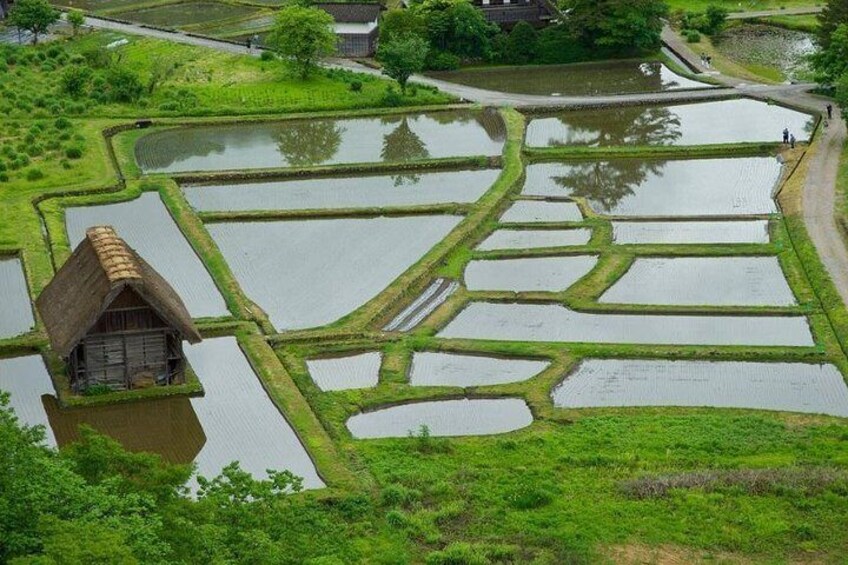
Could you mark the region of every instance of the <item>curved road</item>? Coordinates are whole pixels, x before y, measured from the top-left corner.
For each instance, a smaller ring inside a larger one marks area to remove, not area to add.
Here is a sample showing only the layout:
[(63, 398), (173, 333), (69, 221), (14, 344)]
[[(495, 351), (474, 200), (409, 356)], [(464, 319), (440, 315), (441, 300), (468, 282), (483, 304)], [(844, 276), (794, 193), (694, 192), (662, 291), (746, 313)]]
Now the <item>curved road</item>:
[[(790, 84), (768, 85), (748, 82), (704, 69), (701, 65), (698, 57), (669, 27), (663, 31), (663, 42), (691, 66), (706, 73), (723, 86), (710, 88), (652, 93), (588, 97), (559, 97), (513, 94), (479, 89), (422, 76), (413, 77), (412, 82), (435, 87), (461, 99), (494, 106), (570, 108), (656, 102), (661, 103), (721, 99), (741, 94), (762, 99), (770, 99), (805, 108), (817, 114), (821, 113), (827, 101), (808, 93), (814, 84)], [(848, 252), (835, 219), (836, 199), (835, 190), (840, 158), (846, 139), (846, 127), (837, 112), (817, 143), (817, 149), (810, 164), (803, 197), (804, 220), (810, 236), (844, 303), (848, 305)], [(151, 37), (233, 53), (259, 55), (258, 49), (250, 52), (245, 47), (228, 42), (93, 17), (86, 17), (86, 25), (95, 28)], [(731, 14), (731, 18), (759, 17), (818, 12), (820, 8), (795, 10), (779, 10), (742, 14)], [(381, 75), (378, 70), (347, 60), (336, 60), (329, 63), (330, 67), (343, 68), (371, 75)]]

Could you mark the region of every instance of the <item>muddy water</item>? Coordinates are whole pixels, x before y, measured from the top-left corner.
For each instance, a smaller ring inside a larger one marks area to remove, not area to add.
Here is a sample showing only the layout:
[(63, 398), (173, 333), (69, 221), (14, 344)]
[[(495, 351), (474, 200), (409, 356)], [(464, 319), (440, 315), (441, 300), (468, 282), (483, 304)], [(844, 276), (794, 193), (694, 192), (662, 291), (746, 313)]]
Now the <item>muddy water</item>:
[(500, 170), (484, 170), (458, 171), (427, 173), (406, 171), (391, 175), (370, 176), (334, 177), (259, 183), (245, 183), (209, 186), (187, 186), (183, 188), (187, 198), (195, 209), (203, 211), (291, 210), (404, 206), (446, 203), (468, 203), (476, 201), (490, 188), (499, 175)]
[(543, 66), (502, 67), (434, 73), (429, 74), (435, 78), (488, 90), (535, 95), (589, 96), (611, 94), (637, 93), (700, 88), (710, 88), (710, 85), (686, 78), (672, 71), (660, 62), (612, 61), (612, 62)]
[(352, 312), (375, 296), (443, 239), (462, 219), (458, 216), (409, 216), (366, 219), (343, 219), (273, 222), (225, 223), (207, 226), (245, 293), (267, 313), (275, 327), (281, 330), (304, 328), (326, 325)]
[(152, 133), (138, 140), (135, 150), (136, 160), (144, 173), (231, 170), (283, 167), (299, 167), (348, 163), (406, 162), (437, 158), (486, 155), (500, 155), (506, 135), (505, 125), (496, 111), (451, 111), (352, 119), (320, 119), (226, 125), (180, 127)]
[(445, 386), (470, 387), (505, 384), (529, 380), (546, 369), (550, 364), (545, 361), (494, 358), (472, 355), (424, 352), (418, 352), (413, 354), (410, 376), (410, 384), (414, 386)]
[(375, 387), (378, 383), (382, 357), (380, 352), (368, 352), (362, 354), (329, 358), (310, 359), (306, 361), (307, 366), (310, 376), (319, 388), (324, 391), (346, 390)]
[(146, 192), (134, 201), (106, 205), (70, 208), (66, 210), (66, 221), (69, 239), (72, 246), (76, 246), (84, 237), (86, 228), (96, 225), (110, 225), (116, 228), (118, 234), (173, 286), (193, 317), (213, 317), (230, 315), (223, 299), (207, 270), (178, 227), (160, 199), (158, 193)]
[(121, 19), (155, 26), (172, 28), (227, 19), (244, 18), (260, 13), (256, 8), (213, 2), (189, 2), (155, 7), (122, 12), (113, 16)]
[(10, 405), (21, 423), (30, 426), (44, 426), (46, 434), (45, 443), (50, 446), (56, 446), (56, 439), (50, 426), (42, 401), (42, 396), (51, 397), (55, 391), (50, 377), (47, 371), (42, 358), (38, 355), (0, 359), (0, 390), (10, 394)]
[(796, 304), (794, 296), (786, 281), (777, 258), (770, 257), (717, 257), (643, 258), (637, 259), (626, 273), (598, 298), (601, 303), (691, 305), (743, 306), (784, 306)]
[(780, 142), (783, 128), (788, 127), (799, 141), (807, 139), (815, 122), (812, 116), (782, 107), (748, 99), (729, 100), (666, 106), (638, 106), (571, 111), (532, 118), (528, 124), (526, 143), (533, 147), (548, 147), (572, 145), (607, 147), (621, 145), (699, 145), (747, 142)]
[(787, 317), (646, 315), (595, 314), (576, 312), (555, 304), (514, 304), (474, 302), (467, 307), (439, 333), (438, 337), (487, 340), (609, 343), (704, 345), (793, 346), (813, 346), (813, 341), (806, 318), (801, 316)]
[(79, 424), (87, 424), (119, 441), (129, 449), (156, 452), (173, 462), (185, 463), (194, 461), (201, 476), (215, 476), (228, 463), (238, 460), (243, 468), (258, 477), (266, 477), (266, 469), (287, 469), (304, 478), (306, 489), (324, 486), (312, 462), (296, 435), (268, 396), (233, 337), (207, 339), (198, 345), (186, 346), (186, 353), (205, 390), (203, 397), (154, 400), (82, 409), (59, 409), (53, 394), (53, 388), (40, 357), (28, 357), (0, 361), (0, 388), (12, 391), (12, 403), (25, 423), (50, 425), (60, 446), (75, 440)]
[(476, 248), (483, 251), (494, 250), (525, 249), (555, 247), (576, 246), (588, 244), (591, 237), (591, 230), (585, 229), (543, 230), (531, 230), (499, 229), (494, 232)]
[(0, 258), (0, 339), (11, 337), (28, 332), (34, 324), (33, 314), (25, 278), (23, 272), (21, 261), (16, 258), (8, 259)]
[(826, 414), (848, 417), (848, 390), (840, 373), (833, 365), (811, 365), (795, 363), (713, 362), (691, 361), (608, 360), (586, 360), (551, 393), (556, 407), (567, 408), (619, 406), (702, 406), (732, 408), (748, 408)]
[(470, 262), (466, 268), (464, 277), (466, 286), (470, 291), (512, 291), (519, 292), (542, 291), (558, 292), (567, 289), (590, 272), (597, 263), (597, 256), (581, 255), (579, 256), (547, 257), (487, 260), (475, 260)]
[(709, 221), (689, 222), (612, 222), (614, 243), (619, 244), (734, 244), (738, 243), (765, 244), (769, 242), (768, 224), (767, 220), (753, 220), (749, 221), (735, 221), (713, 222)]
[(787, 80), (806, 80), (811, 78), (812, 72), (807, 58), (817, 51), (812, 34), (774, 26), (762, 25), (745, 24), (730, 27), (720, 34), (715, 43), (718, 50), (733, 60), (746, 64), (776, 69)]
[(505, 399), (466, 399), (423, 402), (394, 406), (356, 415), (348, 419), (347, 426), (353, 437), (361, 439), (374, 438), (403, 437), (419, 433), (422, 426), (426, 426), (432, 436), (465, 436), (498, 434), (516, 430), (530, 425), (534, 419), (524, 400), (508, 398)]
[(627, 159), (604, 161), (536, 164), (527, 167), (527, 177), (522, 193), (531, 196), (560, 197), (582, 197), (587, 199), (592, 209), (599, 213), (620, 216), (656, 217), (677, 216), (719, 216), (749, 214), (769, 214), (777, 211), (772, 195), (780, 176), (782, 167), (774, 157), (734, 158), (664, 161)]
[(567, 222), (579, 222), (584, 220), (577, 204), (570, 202), (521, 201), (516, 201), (500, 218), (500, 223), (544, 223)]

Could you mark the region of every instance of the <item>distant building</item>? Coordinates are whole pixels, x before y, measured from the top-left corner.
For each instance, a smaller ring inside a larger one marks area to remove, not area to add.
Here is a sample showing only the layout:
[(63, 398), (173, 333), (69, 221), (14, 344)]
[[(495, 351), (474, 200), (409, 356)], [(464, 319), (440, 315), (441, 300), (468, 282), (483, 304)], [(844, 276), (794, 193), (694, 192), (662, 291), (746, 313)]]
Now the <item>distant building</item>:
[(335, 31), (339, 40), (338, 51), (341, 56), (348, 57), (367, 57), (373, 55), (376, 49), (378, 33), (378, 22), (382, 6), (378, 3), (320, 3), (314, 5), (330, 14), (335, 19)]
[(525, 21), (536, 27), (541, 27), (558, 17), (559, 11), (551, 0), (473, 0), (473, 5), (482, 10), (487, 20), (509, 29), (519, 22)]
[(108, 226), (89, 228), (84, 239), (37, 299), (36, 306), (44, 322), (53, 350), (66, 361), (72, 388), (78, 392), (94, 386), (102, 385), (114, 390), (122, 390), (167, 385), (184, 382), (186, 365), (182, 345), (183, 339), (195, 344), (201, 339), (184, 304), (170, 285)]

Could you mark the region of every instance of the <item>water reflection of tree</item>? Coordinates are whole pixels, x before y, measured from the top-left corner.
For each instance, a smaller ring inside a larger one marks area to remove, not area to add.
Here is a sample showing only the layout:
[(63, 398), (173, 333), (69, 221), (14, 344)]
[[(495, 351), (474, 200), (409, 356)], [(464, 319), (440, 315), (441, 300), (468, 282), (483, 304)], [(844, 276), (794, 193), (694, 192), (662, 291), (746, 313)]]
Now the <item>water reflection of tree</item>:
[(282, 125), (277, 136), (277, 148), (290, 166), (304, 166), (319, 165), (329, 161), (337, 154), (341, 141), (341, 137), (345, 130), (333, 120), (311, 120)]
[(225, 143), (209, 139), (212, 134), (207, 128), (181, 128), (157, 133), (141, 138), (136, 147), (137, 160), (143, 168), (149, 170), (166, 170), (175, 163), (194, 157), (205, 157), (214, 153), (221, 154), (225, 151)]
[(577, 112), (570, 112), (558, 115), (558, 120), (569, 129), (571, 140), (551, 140), (551, 145), (559, 146), (573, 143), (596, 146), (639, 145), (668, 145), (680, 138), (682, 134), (680, 117), (667, 107), (619, 107)]
[(552, 181), (566, 189), (569, 194), (575, 197), (582, 197), (592, 202), (598, 212), (608, 212), (616, 207), (620, 201), (634, 193), (634, 189), (645, 182), (649, 174), (661, 176), (666, 163), (663, 161), (618, 160), (614, 161), (582, 162), (568, 164), (566, 174), (551, 176)]
[[(427, 159), (430, 155), (426, 145), (410, 126), (408, 116), (401, 117), (396, 128), (392, 131), (384, 135), (381, 157), (384, 162), (406, 162)], [(413, 172), (404, 172), (392, 175), (395, 186), (407, 184), (417, 184), (420, 180), (420, 174)], [(384, 119), (384, 123), (394, 123), (396, 119)]]

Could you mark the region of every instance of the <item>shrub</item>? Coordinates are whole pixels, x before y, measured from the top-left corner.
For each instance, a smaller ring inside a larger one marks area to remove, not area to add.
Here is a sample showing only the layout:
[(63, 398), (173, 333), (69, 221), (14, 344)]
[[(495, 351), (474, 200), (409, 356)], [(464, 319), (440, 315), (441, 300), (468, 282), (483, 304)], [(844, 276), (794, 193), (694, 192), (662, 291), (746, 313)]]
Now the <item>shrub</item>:
[(64, 130), (70, 128), (72, 124), (70, 120), (64, 117), (58, 117), (54, 123), (54, 127), (58, 130)]
[(77, 146), (70, 146), (65, 149), (65, 154), (68, 159), (78, 159), (82, 157), (83, 152), (81, 147)]
[(357, 80), (354, 80), (350, 82), (349, 86), (349, 90), (353, 92), (361, 92), (363, 85), (361, 81)]
[(27, 171), (26, 176), (27, 181), (35, 181), (43, 179), (45, 175), (40, 169), (36, 168), (32, 168)]
[(93, 74), (91, 68), (87, 66), (77, 65), (66, 67), (62, 73), (61, 82), (63, 91), (74, 98), (79, 98), (87, 92)]
[(701, 36), (699, 32), (695, 30), (685, 30), (685, 36), (687, 43), (699, 43), (701, 40)]
[(552, 501), (553, 497), (550, 491), (534, 483), (528, 482), (523, 482), (507, 493), (505, 497), (508, 503), (514, 508), (524, 510), (533, 509), (548, 505)]
[(457, 55), (444, 51), (437, 51), (433, 50), (429, 55), (427, 60), (426, 67), (431, 70), (455, 70), (459, 68), (460, 64), (460, 60)]
[(142, 95), (144, 91), (144, 87), (137, 74), (125, 67), (112, 67), (107, 74), (106, 80), (109, 90), (109, 99), (115, 102), (121, 102), (128, 103), (137, 101)]
[(4, 172), (0, 172), (0, 182), (7, 182), (9, 181), (9, 177), (8, 173)]
[(386, 90), (382, 97), (381, 101), (383, 105), (393, 107), (399, 106), (403, 104), (403, 97), (400, 92), (391, 85), (389, 85)]
[(272, 61), (276, 59), (276, 58), (275, 54), (271, 51), (265, 50), (263, 50), (260, 55), (260, 60), (263, 61)]

